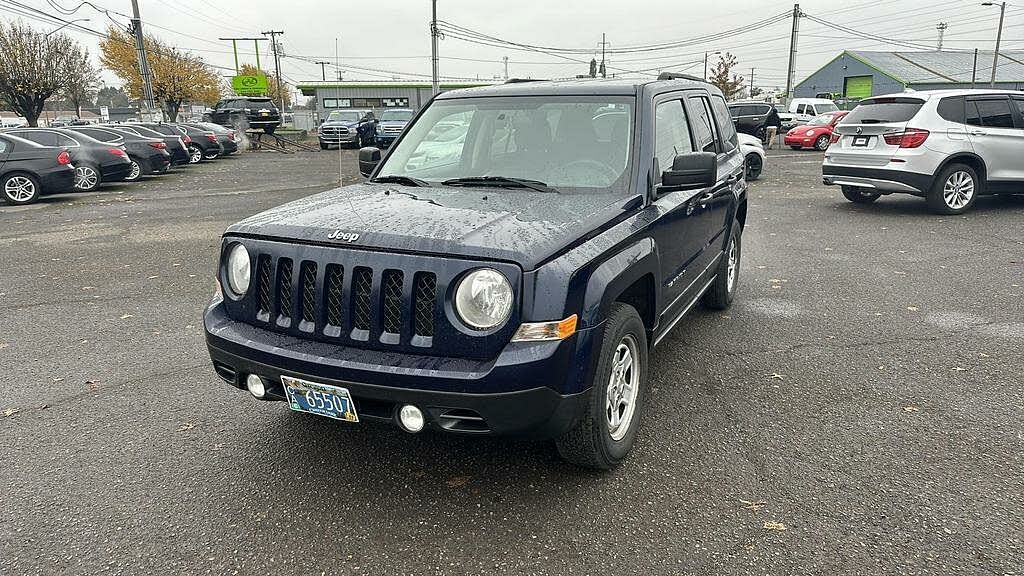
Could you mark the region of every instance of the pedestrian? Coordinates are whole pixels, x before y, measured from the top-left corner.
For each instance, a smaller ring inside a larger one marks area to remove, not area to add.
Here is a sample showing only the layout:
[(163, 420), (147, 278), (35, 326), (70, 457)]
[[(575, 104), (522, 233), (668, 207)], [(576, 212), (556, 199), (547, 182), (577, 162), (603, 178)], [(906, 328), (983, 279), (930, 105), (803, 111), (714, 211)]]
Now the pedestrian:
[(781, 126), (781, 120), (775, 107), (773, 105), (770, 112), (765, 119), (765, 143), (768, 149), (773, 149), (777, 134)]

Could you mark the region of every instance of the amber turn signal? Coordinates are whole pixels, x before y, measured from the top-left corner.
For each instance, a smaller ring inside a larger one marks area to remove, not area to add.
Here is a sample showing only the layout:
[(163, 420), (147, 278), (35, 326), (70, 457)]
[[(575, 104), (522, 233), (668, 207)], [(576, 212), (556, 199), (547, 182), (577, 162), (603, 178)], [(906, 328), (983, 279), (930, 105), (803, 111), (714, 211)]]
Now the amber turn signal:
[(569, 337), (576, 332), (578, 316), (574, 314), (569, 317), (559, 321), (534, 323), (522, 323), (512, 339), (513, 342), (562, 340)]

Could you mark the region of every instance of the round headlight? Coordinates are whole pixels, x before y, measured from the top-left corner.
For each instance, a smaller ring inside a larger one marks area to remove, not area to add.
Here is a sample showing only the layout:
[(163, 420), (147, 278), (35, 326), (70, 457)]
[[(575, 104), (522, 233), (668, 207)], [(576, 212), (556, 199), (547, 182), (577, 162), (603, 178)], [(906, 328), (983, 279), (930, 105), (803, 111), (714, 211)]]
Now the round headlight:
[(229, 286), (232, 293), (237, 296), (241, 296), (245, 294), (249, 287), (250, 281), (250, 258), (249, 254), (244, 246), (240, 244), (234, 244), (229, 251), (226, 268), (226, 273)]
[(507, 320), (511, 312), (513, 300), (512, 287), (504, 275), (494, 269), (482, 268), (468, 273), (458, 285), (455, 295), (455, 309), (462, 321), (471, 328), (482, 330), (492, 329), (501, 325)]
[(813, 134), (816, 133), (812, 130), (808, 130), (807, 132), (806, 130), (806, 135), (809, 136), (815, 135)]

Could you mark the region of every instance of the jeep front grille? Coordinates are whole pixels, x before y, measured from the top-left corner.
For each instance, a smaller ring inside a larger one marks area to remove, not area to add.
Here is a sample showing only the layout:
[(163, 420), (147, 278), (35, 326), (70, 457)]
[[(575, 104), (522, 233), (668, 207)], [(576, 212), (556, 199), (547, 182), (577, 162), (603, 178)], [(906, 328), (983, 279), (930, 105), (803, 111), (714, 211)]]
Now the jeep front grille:
[(493, 358), (509, 340), (518, 325), (518, 317), (514, 313), (505, 327), (486, 338), (468, 333), (447, 307), (446, 300), (465, 272), (478, 267), (491, 266), (503, 270), (515, 287), (520, 281), (519, 271), (513, 265), (425, 255), (414, 255), (328, 246), (302, 245), (247, 238), (245, 242), (254, 263), (251, 289), (240, 299), (226, 293), (224, 303), (231, 318), (267, 330), (305, 339), (327, 342), (349, 347), (478, 360)]

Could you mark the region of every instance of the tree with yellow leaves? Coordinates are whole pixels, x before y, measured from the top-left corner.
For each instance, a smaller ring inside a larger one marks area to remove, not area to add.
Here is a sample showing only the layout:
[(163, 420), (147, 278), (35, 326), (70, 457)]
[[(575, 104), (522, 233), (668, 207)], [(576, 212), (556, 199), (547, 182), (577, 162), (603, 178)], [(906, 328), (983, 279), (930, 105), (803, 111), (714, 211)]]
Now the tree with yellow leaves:
[[(171, 121), (175, 120), (181, 105), (185, 102), (201, 102), (212, 106), (220, 99), (222, 92), (221, 78), (199, 58), (179, 50), (156, 38), (146, 36), (145, 43), (148, 63), (151, 71), (154, 97)], [(109, 37), (100, 42), (101, 63), (121, 78), (129, 95), (137, 100), (142, 97), (143, 87), (133, 38), (124, 30), (110, 26), (107, 31)]]
[(284, 83), (282, 83), (283, 96), (278, 94), (276, 77), (272, 73), (257, 69), (254, 65), (248, 64), (243, 64), (240, 68), (239, 75), (256, 76), (266, 76), (268, 80), (268, 96), (282, 109), (287, 108), (291, 108), (291, 96)]

